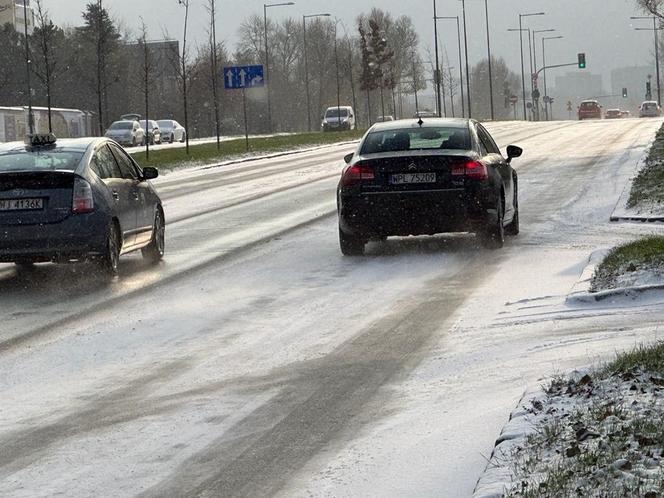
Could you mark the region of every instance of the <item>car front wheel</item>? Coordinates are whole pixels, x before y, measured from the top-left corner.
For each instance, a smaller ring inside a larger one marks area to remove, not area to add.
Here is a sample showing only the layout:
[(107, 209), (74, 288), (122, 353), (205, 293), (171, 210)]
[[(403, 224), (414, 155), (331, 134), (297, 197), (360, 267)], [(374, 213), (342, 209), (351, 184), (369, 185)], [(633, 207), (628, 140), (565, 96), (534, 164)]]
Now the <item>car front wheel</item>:
[(519, 213), (518, 192), (517, 183), (515, 179), (514, 183), (514, 187), (515, 191), (514, 196), (514, 215), (512, 220), (505, 228), (505, 232), (507, 235), (514, 236), (518, 235), (520, 230), (519, 221)]

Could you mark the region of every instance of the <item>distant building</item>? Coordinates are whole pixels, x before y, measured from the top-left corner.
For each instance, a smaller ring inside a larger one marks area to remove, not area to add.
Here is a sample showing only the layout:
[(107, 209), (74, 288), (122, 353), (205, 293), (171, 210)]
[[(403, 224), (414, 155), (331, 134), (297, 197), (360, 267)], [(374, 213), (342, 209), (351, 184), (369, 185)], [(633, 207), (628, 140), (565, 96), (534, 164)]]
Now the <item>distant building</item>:
[(11, 24), (17, 32), (24, 33), (25, 28), (24, 5), (27, 7), (28, 16), (28, 21), (27, 25), (28, 29), (28, 34), (32, 34), (34, 27), (34, 13), (30, 4), (30, 0), (0, 0), (0, 26), (4, 26), (6, 24)]
[[(569, 117), (576, 118), (577, 107), (581, 101), (588, 99), (597, 99), (602, 101), (602, 97), (607, 94), (603, 89), (602, 75), (593, 74), (586, 71), (579, 70), (578, 72), (568, 72), (565, 76), (555, 76), (555, 88), (549, 90), (550, 96), (554, 98), (553, 112), (556, 119), (566, 119)], [(572, 103), (572, 110), (571, 117), (567, 108), (568, 101)]]
[[(621, 107), (634, 112), (638, 108), (642, 101), (646, 100), (646, 83), (648, 80), (648, 75), (651, 75), (652, 97), (653, 101), (657, 99), (657, 87), (655, 73), (655, 69), (650, 66), (635, 66), (631, 67), (625, 67), (616, 69), (611, 72), (611, 94), (621, 96), (616, 99), (616, 107)], [(622, 99), (622, 89), (627, 88), (628, 95), (627, 99)], [(662, 95), (664, 98), (664, 84)]]

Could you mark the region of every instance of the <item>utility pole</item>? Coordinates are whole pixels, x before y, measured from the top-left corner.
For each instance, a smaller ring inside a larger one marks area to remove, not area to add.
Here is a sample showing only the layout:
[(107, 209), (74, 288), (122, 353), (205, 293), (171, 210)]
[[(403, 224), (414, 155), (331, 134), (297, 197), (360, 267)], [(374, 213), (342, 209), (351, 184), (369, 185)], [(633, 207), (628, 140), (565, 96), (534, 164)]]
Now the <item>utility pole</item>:
[(438, 31), (437, 15), (437, 11), (436, 0), (433, 0), (433, 9), (435, 48), (435, 59), (436, 71), (435, 82), (436, 86), (437, 106), (438, 113), (439, 117), (442, 117), (441, 94), (441, 76), (439, 58)]
[(189, 155), (189, 139), (188, 114), (187, 89), (187, 74), (186, 59), (187, 51), (186, 53), (187, 32), (188, 22), (189, 0), (178, 0), (178, 3), (185, 6), (184, 30), (183, 39), (183, 45), (181, 65), (183, 88), (183, 104), (185, 127), (185, 150), (187, 155)]
[(492, 68), (490, 36), (489, 15), (488, 4), (488, 0), (485, 0), (485, 6), (486, 28), (487, 39), (488, 61), (489, 90), (490, 96), (490, 110), (491, 120), (495, 120), (494, 104), (493, 87)]
[[(660, 76), (659, 53), (659, 40), (658, 31), (663, 28), (657, 26), (657, 16), (652, 16), (653, 28), (634, 28), (635, 30), (640, 31), (653, 31), (654, 35), (655, 52), (656, 74), (657, 97), (657, 101), (660, 106), (661, 104)], [(650, 16), (645, 17), (641, 16), (633, 16), (629, 19), (650, 19)]]
[(217, 142), (217, 150), (221, 150), (220, 131), (220, 118), (218, 92), (218, 60), (216, 36), (216, 0), (210, 0), (211, 27), (212, 41), (211, 53), (212, 61), (212, 84), (214, 104), (216, 134)]
[(465, 55), (466, 75), (466, 84), (468, 103), (468, 117), (472, 119), (472, 105), (471, 100), (470, 81), (470, 77), (468, 55), (467, 29), (466, 18), (465, 0), (462, 0), (462, 11), (463, 17), (464, 37)]

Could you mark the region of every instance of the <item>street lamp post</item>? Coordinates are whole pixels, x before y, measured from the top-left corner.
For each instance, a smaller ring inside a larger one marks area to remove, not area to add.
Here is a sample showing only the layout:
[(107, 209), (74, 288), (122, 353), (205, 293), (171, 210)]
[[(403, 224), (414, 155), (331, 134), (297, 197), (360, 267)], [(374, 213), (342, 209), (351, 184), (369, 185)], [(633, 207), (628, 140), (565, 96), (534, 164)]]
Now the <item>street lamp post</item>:
[(187, 66), (186, 62), (187, 58), (187, 53), (186, 49), (187, 45), (187, 37), (189, 6), (189, 0), (178, 0), (179, 4), (184, 5), (185, 9), (183, 44), (181, 65), (183, 93), (183, 106), (185, 126), (185, 150), (187, 155), (189, 155), (189, 140), (188, 111), (187, 75)]
[[(542, 37), (542, 52), (543, 62), (542, 62), (544, 70), (543, 69), (544, 85), (544, 92), (545, 96), (548, 96), (547, 82), (546, 69), (545, 40), (563, 39), (563, 36), (555, 36), (551, 37)], [(552, 116), (552, 107), (550, 99), (548, 105), (545, 103), (546, 120), (549, 121)], [(549, 107), (551, 107), (551, 112), (549, 111)]]
[(438, 30), (437, 15), (437, 11), (436, 0), (433, 0), (433, 8), (434, 30), (435, 54), (436, 75), (435, 78), (437, 105), (438, 116), (441, 117), (442, 115), (441, 96), (441, 77), (439, 57)]
[(463, 66), (463, 58), (462, 53), (461, 38), (460, 21), (459, 16), (445, 16), (443, 17), (436, 17), (436, 20), (456, 20), (457, 30), (458, 46), (459, 68), (459, 78), (461, 93), (462, 117), (465, 117), (465, 93), (464, 89)]
[(308, 131), (312, 131), (311, 109), (310, 106), (310, 92), (309, 85), (308, 64), (307, 47), (306, 28), (306, 19), (312, 18), (325, 17), (330, 17), (331, 14), (327, 13), (322, 14), (303, 15), (303, 49), (304, 61), (305, 77), (306, 95), (307, 113)]
[[(554, 32), (556, 29), (546, 29), (542, 30), (533, 30), (532, 33), (533, 56), (534, 68), (534, 74), (538, 73), (537, 65), (537, 61), (536, 54), (537, 50), (536, 39), (536, 35), (539, 33)], [(535, 106), (535, 101), (540, 99), (533, 99), (533, 107), (536, 118), (539, 122), (540, 118), (540, 114), (539, 101)], [(537, 84), (536, 80), (533, 78), (533, 89), (535, 89)]]
[[(642, 31), (653, 31), (654, 35), (655, 52), (656, 72), (657, 96), (657, 101), (661, 106), (660, 76), (659, 57), (659, 50), (658, 46), (659, 44), (658, 39), (659, 41), (658, 31), (662, 29), (657, 27), (657, 17), (652, 15), (653, 28), (635, 28), (635, 30)], [(629, 19), (650, 19), (650, 16), (646, 17), (638, 16), (633, 16)]]
[(462, 13), (463, 17), (464, 37), (465, 57), (466, 75), (466, 85), (468, 104), (468, 117), (472, 119), (472, 108), (470, 86), (470, 77), (468, 55), (467, 29), (466, 18), (465, 0), (461, 0), (462, 2)]
[(272, 131), (271, 95), (271, 83), (269, 75), (269, 58), (268, 37), (267, 14), (267, 10), (268, 8), (294, 5), (294, 2), (286, 2), (282, 3), (264, 4), (264, 31), (265, 53), (265, 83), (267, 86), (267, 99), (268, 121), (269, 130)]
[[(524, 120), (528, 119), (527, 118), (526, 100), (525, 79), (524, 57), (523, 52), (523, 28), (522, 21), (524, 17), (539, 16), (546, 14), (543, 12), (535, 13), (519, 14), (519, 21), (520, 45), (521, 65), (522, 81), (523, 103), (523, 112)], [(529, 39), (530, 42), (530, 36)]]
[(494, 105), (493, 87), (492, 72), (491, 49), (490, 40), (489, 12), (488, 7), (488, 0), (485, 0), (485, 7), (486, 29), (487, 40), (488, 62), (489, 89), (490, 98), (490, 102), (491, 120), (495, 120)]

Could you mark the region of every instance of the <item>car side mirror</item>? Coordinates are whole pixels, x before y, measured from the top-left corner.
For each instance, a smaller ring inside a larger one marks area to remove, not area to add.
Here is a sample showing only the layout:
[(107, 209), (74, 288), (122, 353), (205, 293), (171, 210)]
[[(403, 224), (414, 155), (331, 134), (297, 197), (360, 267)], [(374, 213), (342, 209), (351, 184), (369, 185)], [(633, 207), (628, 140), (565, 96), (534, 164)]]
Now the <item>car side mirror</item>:
[(350, 114), (349, 117), (352, 118), (355, 116), (352, 114)]
[(157, 178), (159, 174), (157, 169), (153, 167), (147, 167), (143, 168), (143, 175), (142, 179), (145, 180), (151, 180)]
[(514, 158), (522, 157), (521, 156), (523, 152), (523, 149), (517, 146), (513, 145), (509, 145), (507, 148), (508, 163), (509, 162)]
[(344, 162), (347, 164), (349, 164), (352, 160), (354, 156), (354, 153), (351, 153), (344, 156)]

